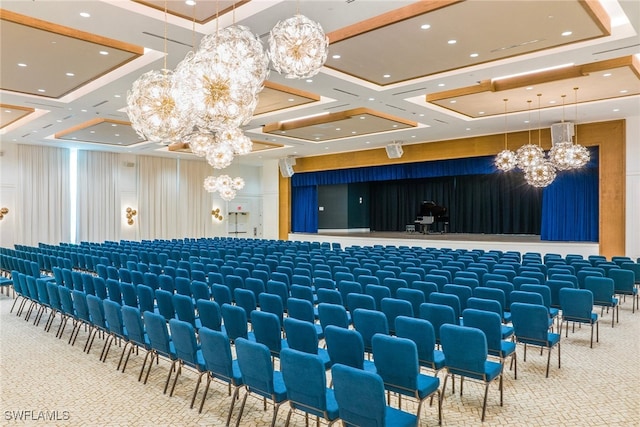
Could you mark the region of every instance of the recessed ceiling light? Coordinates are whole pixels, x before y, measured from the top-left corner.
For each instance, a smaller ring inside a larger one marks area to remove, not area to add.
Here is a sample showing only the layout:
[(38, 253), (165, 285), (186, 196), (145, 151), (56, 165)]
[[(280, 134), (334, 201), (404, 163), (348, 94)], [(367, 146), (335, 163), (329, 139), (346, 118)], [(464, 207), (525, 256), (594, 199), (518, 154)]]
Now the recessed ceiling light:
[(568, 36), (572, 35), (572, 31), (564, 31), (566, 32), (562, 32), (561, 35), (564, 36)]
[(5, 113), (11, 113), (12, 111), (7, 109), (6, 111), (5, 109)]
[(192, 0), (186, 0), (185, 3), (186, 5), (190, 6), (194, 6), (196, 5), (196, 1)]
[(421, 117), (424, 117), (424, 114), (422, 113), (418, 115)]
[(356, 131), (352, 131), (351, 134), (357, 134), (357, 132)]
[(55, 121), (58, 123), (62, 123), (62, 120), (59, 119)]
[(613, 74), (611, 73), (607, 73), (603, 74), (603, 77), (609, 77)]
[(443, 87), (446, 85), (443, 83), (439, 83), (438, 85), (439, 87)]
[(451, 100), (450, 103), (454, 104), (454, 103), (458, 102), (455, 100)]
[(627, 93), (628, 93), (628, 90), (620, 90), (619, 93), (624, 93), (622, 94)]
[(365, 144), (370, 144), (370, 141), (366, 141)]
[(116, 127), (118, 125), (116, 124), (111, 124), (112, 127)]
[(281, 131), (281, 134), (286, 134), (286, 131), (282, 130), (284, 131)]
[(335, 59), (340, 59), (341, 57), (341, 55), (337, 54), (332, 55), (332, 58)]
[(529, 120), (525, 120), (524, 123), (529, 123)]
[(453, 39), (451, 40), (450, 40), (446, 43), (453, 45), (451, 44), (456, 44), (457, 42), (457, 40)]
[(20, 67), (27, 67), (27, 64), (23, 63), (18, 63), (17, 65)]
[(315, 140), (319, 140), (320, 138), (319, 137), (315, 137)]
[(486, 113), (483, 111), (478, 112), (479, 115), (482, 115)]
[(359, 118), (362, 120), (366, 119), (365, 118), (365, 116), (360, 116)]
[(411, 138), (416, 138), (416, 135), (412, 135)]
[(325, 147), (325, 150), (328, 150), (329, 148), (330, 147)]
[(371, 97), (367, 99), (370, 101), (374, 101), (376, 99), (372, 97)]
[(340, 128), (335, 128), (336, 131), (340, 131), (342, 129)]
[(313, 79), (307, 79), (306, 82), (309, 83), (313, 82)]
[(466, 131), (470, 131), (472, 129), (470, 128), (466, 128)]
[(621, 110), (617, 108), (612, 110), (615, 112), (619, 112)]
[(85, 109), (81, 109), (81, 112), (87, 112), (87, 110)]
[(109, 53), (109, 52), (102, 50), (104, 51), (99, 51), (99, 54), (102, 55), (108, 55)]
[(75, 74), (70, 72), (67, 72), (65, 75), (69, 77), (71, 77), (75, 76)]
[(293, 98), (288, 98), (289, 103), (290, 102), (294, 102), (296, 100)]
[(526, 90), (532, 90), (535, 88), (533, 87), (526, 87)]
[(89, 132), (92, 134), (95, 134), (95, 131), (93, 130)]
[(117, 137), (118, 137), (121, 135), (119, 134), (113, 134)]
[(38, 89), (37, 91), (43, 93), (47, 91), (44, 89)]
[(550, 102), (549, 100), (549, 104), (554, 104), (557, 102), (555, 100), (551, 100)]
[(391, 77), (390, 74), (385, 74), (384, 73), (383, 78), (390, 78)]
[(394, 128), (397, 128), (398, 126), (399, 125), (395, 124), (391, 126)]
[(89, 18), (91, 15), (89, 13), (85, 12), (81, 12), (80, 15), (81, 17), (85, 18)]
[(113, 96), (116, 98), (120, 98), (122, 96), (118, 94), (117, 94)]
[(431, 28), (431, 25), (429, 24), (424, 24), (419, 27), (424, 30)]
[(471, 56), (469, 57), (475, 58), (479, 56), (479, 54), (477, 53), (473, 53), (469, 55)]

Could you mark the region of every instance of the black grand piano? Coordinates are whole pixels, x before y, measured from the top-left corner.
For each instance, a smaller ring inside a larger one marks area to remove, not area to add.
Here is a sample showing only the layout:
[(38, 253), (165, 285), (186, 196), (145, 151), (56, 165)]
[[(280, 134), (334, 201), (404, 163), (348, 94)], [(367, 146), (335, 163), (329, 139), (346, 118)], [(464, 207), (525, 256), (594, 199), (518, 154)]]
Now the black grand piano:
[(440, 233), (445, 233), (448, 231), (449, 219), (447, 208), (443, 206), (439, 205), (432, 201), (422, 201), (415, 223), (419, 231), (425, 234), (431, 233), (431, 226), (435, 223), (443, 223), (443, 229)]

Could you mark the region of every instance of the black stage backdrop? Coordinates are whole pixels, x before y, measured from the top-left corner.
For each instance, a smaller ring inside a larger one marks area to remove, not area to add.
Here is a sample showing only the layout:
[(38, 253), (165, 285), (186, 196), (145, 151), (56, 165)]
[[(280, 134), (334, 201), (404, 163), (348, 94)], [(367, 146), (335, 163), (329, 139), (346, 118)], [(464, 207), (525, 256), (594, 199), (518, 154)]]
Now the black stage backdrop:
[[(524, 179), (523, 173), (509, 173), (472, 175), (419, 179), (370, 182), (370, 230), (375, 231), (404, 231), (407, 224), (414, 224), (422, 201), (432, 201), (447, 208), (450, 217), (448, 231), (457, 233), (514, 234), (541, 234), (542, 190), (529, 186)], [(442, 224), (434, 224), (433, 231), (443, 230)]]

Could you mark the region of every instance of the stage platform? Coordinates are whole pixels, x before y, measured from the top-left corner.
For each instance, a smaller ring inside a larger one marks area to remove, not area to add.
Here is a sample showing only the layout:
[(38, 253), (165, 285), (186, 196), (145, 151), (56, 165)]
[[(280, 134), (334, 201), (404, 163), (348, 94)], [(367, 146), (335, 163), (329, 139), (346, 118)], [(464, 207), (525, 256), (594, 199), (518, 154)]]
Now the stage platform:
[(415, 232), (391, 232), (349, 231), (323, 230), (319, 233), (290, 233), (288, 239), (294, 241), (311, 241), (340, 243), (342, 247), (357, 246), (389, 245), (460, 249), (509, 250), (524, 252), (557, 253), (564, 256), (568, 254), (579, 254), (585, 257), (599, 254), (599, 244), (592, 242), (560, 242), (542, 241), (539, 235), (485, 234), (459, 233), (436, 233), (426, 234)]

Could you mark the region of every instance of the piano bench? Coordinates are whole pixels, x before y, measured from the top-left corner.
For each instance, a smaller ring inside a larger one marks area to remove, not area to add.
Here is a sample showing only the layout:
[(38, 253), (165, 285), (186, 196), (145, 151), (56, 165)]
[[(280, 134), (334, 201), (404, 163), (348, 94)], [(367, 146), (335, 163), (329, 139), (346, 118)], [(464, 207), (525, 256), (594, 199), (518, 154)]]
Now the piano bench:
[(406, 225), (406, 229), (405, 231), (409, 233), (412, 233), (416, 231), (415, 226), (415, 224), (408, 224)]

